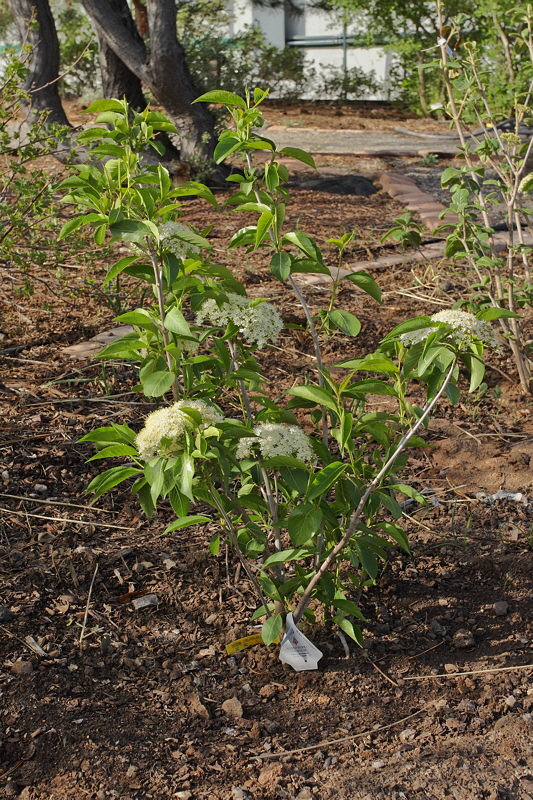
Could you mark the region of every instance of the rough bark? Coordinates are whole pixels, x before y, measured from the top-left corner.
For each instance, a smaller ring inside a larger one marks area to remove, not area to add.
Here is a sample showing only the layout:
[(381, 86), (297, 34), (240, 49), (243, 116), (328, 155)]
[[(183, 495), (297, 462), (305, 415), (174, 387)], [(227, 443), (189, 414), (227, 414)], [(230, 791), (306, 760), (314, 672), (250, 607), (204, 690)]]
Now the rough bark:
[(134, 73), (163, 107), (180, 132), (180, 153), (183, 160), (203, 158), (212, 161), (215, 143), (214, 124), (212, 116), (204, 105), (190, 105), (198, 94), (194, 86), (185, 59), (184, 51), (176, 37), (176, 13), (175, 0), (148, 0), (147, 6), (150, 37), (148, 49), (141, 37), (133, 35), (122, 17), (108, 0), (82, 0), (85, 10), (109, 47), (130, 71)]
[[(43, 112), (47, 112), (47, 122), (70, 125), (62, 106), (58, 91), (59, 57), (59, 44), (54, 20), (47, 0), (8, 0), (22, 42), (26, 42), (32, 49), (28, 65), (29, 70), (24, 88), (31, 93), (31, 110), (34, 118)], [(32, 19), (37, 20), (35, 28), (29, 24)]]
[[(103, 96), (107, 98), (126, 98), (132, 107), (140, 110), (146, 107), (147, 103), (142, 90), (141, 82), (138, 76), (128, 68), (109, 45), (106, 39), (105, 34), (101, 27), (95, 23), (94, 25), (99, 45), (99, 60), (102, 79)], [(127, 0), (109, 0), (109, 6), (113, 8), (123, 21), (124, 26), (130, 36), (142, 45), (143, 41), (134, 22), (128, 5)]]

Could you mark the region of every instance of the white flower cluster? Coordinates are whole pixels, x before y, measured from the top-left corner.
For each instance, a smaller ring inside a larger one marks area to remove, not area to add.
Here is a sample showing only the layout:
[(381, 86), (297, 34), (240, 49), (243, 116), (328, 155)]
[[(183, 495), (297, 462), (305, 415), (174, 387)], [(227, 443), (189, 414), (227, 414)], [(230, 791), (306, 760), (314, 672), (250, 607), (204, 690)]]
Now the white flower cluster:
[[(495, 350), (501, 350), (501, 345), (490, 324), (477, 318), (471, 313), (459, 310), (449, 309), (435, 314), (430, 317), (431, 321), (444, 323), (453, 327), (448, 336), (451, 341), (460, 347), (475, 340), (479, 340), (485, 345)], [(427, 339), (429, 335), (435, 332), (436, 327), (427, 327), (402, 334), (399, 339), (405, 347), (410, 346)]]
[(294, 425), (271, 423), (262, 423), (255, 426), (253, 430), (257, 438), (243, 438), (239, 440), (236, 452), (237, 458), (241, 460), (247, 458), (251, 455), (253, 448), (257, 445), (264, 458), (271, 458), (277, 456), (293, 456), (304, 462), (312, 463), (316, 460), (308, 436), (298, 427)]
[(179, 238), (179, 234), (191, 231), (186, 226), (181, 223), (169, 221), (164, 223), (160, 226), (161, 242), (165, 249), (173, 253), (176, 257), (181, 259), (194, 256), (200, 253), (200, 248)]
[(213, 325), (225, 326), (231, 321), (238, 327), (244, 338), (250, 344), (257, 344), (259, 348), (265, 347), (267, 343), (277, 341), (280, 332), (283, 328), (283, 321), (272, 304), (264, 302), (252, 306), (249, 298), (229, 292), (227, 294), (229, 303), (224, 303), (220, 308), (214, 299), (208, 299), (201, 308), (196, 317), (196, 323), (200, 326), (207, 317)]
[(223, 416), (217, 408), (200, 400), (180, 400), (171, 406), (154, 411), (146, 418), (144, 427), (136, 437), (136, 445), (141, 459), (146, 462), (159, 455), (165, 455), (173, 449), (172, 445), (163, 452), (161, 445), (163, 439), (170, 439), (173, 445), (178, 444), (185, 431), (194, 427), (192, 420), (182, 409), (190, 408), (199, 412), (203, 418), (198, 428), (202, 430), (223, 420)]

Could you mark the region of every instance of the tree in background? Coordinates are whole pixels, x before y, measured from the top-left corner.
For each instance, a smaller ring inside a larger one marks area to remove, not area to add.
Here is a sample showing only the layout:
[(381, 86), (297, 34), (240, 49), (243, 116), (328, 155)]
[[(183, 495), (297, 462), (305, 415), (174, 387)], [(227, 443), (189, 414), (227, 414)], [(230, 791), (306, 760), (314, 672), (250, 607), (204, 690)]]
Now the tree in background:
[[(147, 0), (146, 7), (147, 30), (143, 32), (150, 37), (145, 40), (135, 25), (127, 0), (82, 0), (82, 4), (94, 27), (98, 39), (104, 91), (105, 96), (125, 96), (134, 108), (144, 105), (143, 87), (163, 107), (179, 131), (179, 152), (182, 160), (212, 162), (215, 143), (214, 119), (204, 104), (191, 104), (199, 93), (194, 86), (186, 61), (184, 51), (176, 36), (176, 0)], [(59, 94), (57, 81), (59, 70), (59, 43), (49, 0), (8, 0), (22, 41), (30, 45), (32, 54), (28, 78), (28, 87), (32, 93), (32, 108), (34, 112), (46, 111), (50, 122), (68, 123)]]
[(54, 19), (47, 0), (9, 0), (10, 8), (22, 42), (28, 45), (30, 52), (27, 77), (23, 89), (31, 94), (31, 107), (34, 117), (47, 113), (47, 122), (69, 125), (60, 99), (58, 87), (59, 61), (60, 63), (59, 43)]

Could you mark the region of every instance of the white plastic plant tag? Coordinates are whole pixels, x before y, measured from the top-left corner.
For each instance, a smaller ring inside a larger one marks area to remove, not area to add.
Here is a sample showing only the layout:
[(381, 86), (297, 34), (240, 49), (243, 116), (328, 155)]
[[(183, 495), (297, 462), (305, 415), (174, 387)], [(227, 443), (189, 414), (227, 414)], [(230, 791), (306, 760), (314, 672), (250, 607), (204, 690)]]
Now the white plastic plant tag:
[(312, 670), (317, 669), (318, 661), (322, 658), (323, 654), (317, 647), (300, 632), (294, 623), (292, 613), (288, 613), (286, 619), (286, 632), (281, 644), (279, 656), (281, 661), (290, 665), (295, 671)]

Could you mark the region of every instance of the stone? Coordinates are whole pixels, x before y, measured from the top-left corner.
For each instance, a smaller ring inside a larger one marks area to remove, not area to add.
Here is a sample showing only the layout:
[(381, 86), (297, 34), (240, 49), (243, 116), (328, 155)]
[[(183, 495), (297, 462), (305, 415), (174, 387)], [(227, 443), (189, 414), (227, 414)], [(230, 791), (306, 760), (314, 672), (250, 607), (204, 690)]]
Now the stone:
[(313, 794), (310, 788), (306, 786), (300, 790), (300, 791), (296, 797), (296, 800), (313, 800)]
[(148, 594), (136, 597), (132, 600), (132, 604), (136, 611), (157, 607), (159, 604), (159, 599), (157, 595), (153, 594)]
[(236, 719), (239, 719), (243, 717), (243, 708), (241, 702), (235, 697), (225, 700), (222, 704), (222, 709), (225, 714)]
[(474, 643), (474, 637), (471, 631), (465, 628), (461, 628), (455, 633), (453, 637), (453, 645), (458, 649), (463, 649), (472, 646)]
[(15, 616), (13, 612), (8, 608), (6, 606), (0, 605), (0, 623), (10, 622)]
[(508, 613), (509, 607), (508, 603), (505, 601), (497, 601), (492, 606), (494, 613), (498, 616), (504, 616)]
[(48, 486), (44, 484), (38, 483), (36, 483), (33, 488), (36, 493), (40, 494), (44, 494), (48, 492)]
[(516, 705), (517, 701), (517, 700), (512, 694), (505, 699), (505, 705), (510, 708), (512, 708)]
[(32, 674), (33, 670), (33, 665), (31, 661), (16, 661), (11, 667), (10, 671), (12, 675), (21, 676), (26, 676)]
[(14, 796), (19, 794), (19, 787), (15, 781), (11, 780), (5, 784), (4, 791), (5, 795), (9, 797)]
[(455, 673), (459, 671), (457, 665), (452, 663), (449, 663), (444, 665), (444, 669), (446, 673)]

